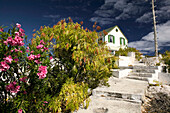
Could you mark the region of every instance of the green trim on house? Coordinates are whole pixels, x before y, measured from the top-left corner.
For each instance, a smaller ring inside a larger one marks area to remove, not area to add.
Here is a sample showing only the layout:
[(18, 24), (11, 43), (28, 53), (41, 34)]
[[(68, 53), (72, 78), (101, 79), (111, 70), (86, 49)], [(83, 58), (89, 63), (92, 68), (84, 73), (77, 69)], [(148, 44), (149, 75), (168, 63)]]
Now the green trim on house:
[(110, 36), (112, 35), (108, 35), (108, 42), (110, 42)]
[(125, 44), (125, 39), (123, 37), (124, 41), (124, 46)]
[(122, 45), (122, 38), (120, 38), (120, 45)]
[(113, 36), (113, 44), (115, 44), (115, 36)]
[(125, 40), (123, 37), (120, 37), (120, 45), (122, 45), (122, 38), (123, 40), (123, 44), (126, 45)]

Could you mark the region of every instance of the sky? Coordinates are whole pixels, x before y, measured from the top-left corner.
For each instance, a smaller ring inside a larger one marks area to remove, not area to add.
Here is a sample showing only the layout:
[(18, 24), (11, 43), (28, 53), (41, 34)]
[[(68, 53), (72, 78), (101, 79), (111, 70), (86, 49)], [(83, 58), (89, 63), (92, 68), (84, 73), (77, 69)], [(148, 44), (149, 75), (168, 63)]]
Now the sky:
[[(86, 28), (92, 29), (94, 22), (97, 22), (97, 25), (101, 26), (102, 30), (118, 25), (121, 30), (129, 41), (129, 46), (134, 47), (141, 51), (143, 54), (152, 55), (154, 54), (154, 46), (153, 25), (151, 4), (151, 0), (0, 0), (0, 26), (2, 25), (11, 27), (10, 26), (16, 23), (20, 23), (25, 32), (29, 39), (32, 39), (33, 29), (39, 30), (40, 27), (45, 25), (48, 26), (52, 26), (62, 19), (70, 17), (72, 18), (74, 22), (79, 22), (84, 21), (83, 28), (88, 27)], [(155, 5), (156, 16), (157, 26), (158, 44), (159, 48), (158, 48), (161, 53), (166, 50), (170, 50), (170, 0), (156, 0)]]

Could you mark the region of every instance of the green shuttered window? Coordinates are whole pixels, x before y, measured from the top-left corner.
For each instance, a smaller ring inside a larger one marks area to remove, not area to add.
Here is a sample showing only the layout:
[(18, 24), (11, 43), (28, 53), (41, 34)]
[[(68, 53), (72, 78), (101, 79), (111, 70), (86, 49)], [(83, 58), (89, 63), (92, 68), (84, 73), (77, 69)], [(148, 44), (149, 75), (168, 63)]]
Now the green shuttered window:
[(115, 43), (115, 37), (112, 35), (108, 35), (108, 42), (113, 43)]

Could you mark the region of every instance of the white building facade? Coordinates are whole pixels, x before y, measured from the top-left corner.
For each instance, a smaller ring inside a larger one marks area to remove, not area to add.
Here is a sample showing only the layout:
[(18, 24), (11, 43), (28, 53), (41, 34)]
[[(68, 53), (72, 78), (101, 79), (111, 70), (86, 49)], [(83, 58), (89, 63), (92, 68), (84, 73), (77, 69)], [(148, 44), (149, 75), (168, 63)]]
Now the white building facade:
[(118, 26), (114, 26), (116, 27), (111, 27), (111, 28), (104, 30), (108, 33), (107, 34), (106, 36), (103, 32), (100, 32), (99, 36), (99, 40), (103, 40), (101, 41), (106, 42), (106, 47), (107, 45), (109, 49), (111, 53), (111, 54), (115, 54), (115, 51), (117, 51), (121, 48), (123, 49), (128, 46), (128, 41), (124, 34), (122, 32), (119, 28)]

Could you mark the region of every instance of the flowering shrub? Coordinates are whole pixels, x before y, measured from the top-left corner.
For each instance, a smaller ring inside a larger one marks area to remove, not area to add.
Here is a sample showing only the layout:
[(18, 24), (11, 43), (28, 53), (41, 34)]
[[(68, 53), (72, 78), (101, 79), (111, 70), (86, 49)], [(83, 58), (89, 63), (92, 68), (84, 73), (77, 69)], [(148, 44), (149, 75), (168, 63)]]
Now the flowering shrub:
[[(46, 43), (42, 40), (37, 43), (42, 44), (44, 44), (36, 47), (44, 50), (37, 50), (36, 48), (28, 47), (32, 45), (29, 45), (29, 46), (25, 48), (24, 43), (25, 39), (25, 35), (24, 31), (21, 27), (21, 25), (17, 23), (14, 27), (7, 32), (4, 32), (3, 28), (0, 28), (0, 53), (1, 51), (0, 60), (0, 111), (5, 112), (14, 112), (18, 111), (18, 113), (22, 113), (22, 111), (27, 111), (29, 110), (34, 111), (32, 110), (37, 111), (41, 108), (44, 112), (45, 107), (43, 105), (39, 106), (39, 102), (44, 102), (44, 98), (45, 98), (49, 95), (45, 95), (45, 88), (39, 86), (41, 85), (45, 85), (47, 80), (42, 81), (39, 79), (45, 79), (48, 73), (46, 64), (50, 62), (50, 60), (48, 56), (48, 49), (45, 44)], [(44, 92), (42, 93), (36, 94), (38, 93), (36, 92)], [(38, 103), (35, 102), (39, 99)], [(40, 99), (39, 96), (43, 96)]]
[(62, 20), (56, 25), (51, 28), (47, 26), (41, 27), (40, 30), (33, 34), (34, 37), (31, 41), (26, 47), (25, 43), (26, 39), (24, 31), (21, 27), (21, 25), (17, 23), (13, 28), (8, 30), (8, 32), (4, 32), (4, 28), (0, 27), (0, 85), (0, 111), (5, 112), (19, 112), (17, 113), (28, 112), (70, 112), (78, 109), (80, 105), (85, 102), (88, 107), (89, 100), (87, 99), (89, 95), (88, 90), (90, 88), (92, 89), (97, 87), (100, 83), (101, 84), (107, 85), (107, 81), (111, 74), (109, 70), (112, 64), (111, 59), (106, 56), (110, 53), (109, 52), (104, 43), (101, 43), (99, 47), (96, 41), (98, 37), (96, 31), (91, 31), (87, 29), (83, 29), (81, 25), (77, 23), (73, 23), (70, 18), (68, 23)]

